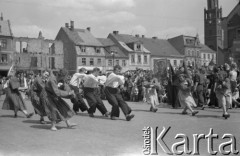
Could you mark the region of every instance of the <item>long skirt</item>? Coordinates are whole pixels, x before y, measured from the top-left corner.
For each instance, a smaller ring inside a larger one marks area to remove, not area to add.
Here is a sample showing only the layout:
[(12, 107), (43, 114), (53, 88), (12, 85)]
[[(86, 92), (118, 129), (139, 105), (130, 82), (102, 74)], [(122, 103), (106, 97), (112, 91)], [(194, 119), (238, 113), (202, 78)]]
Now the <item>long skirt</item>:
[(69, 119), (76, 114), (73, 111), (65, 101), (61, 98), (56, 96), (49, 93), (48, 92), (47, 97), (45, 100), (47, 100), (46, 105), (47, 103), (47, 108), (48, 106), (50, 113), (50, 117), (49, 115), (50, 120), (59, 122), (60, 121), (65, 121)]
[(44, 110), (47, 109), (49, 110), (47, 106), (43, 106), (45, 105), (44, 98), (45, 98), (47, 97), (42, 97), (42, 96), (37, 94), (37, 93), (30, 90), (30, 92), (29, 92), (32, 105), (33, 105), (36, 115), (37, 114), (42, 117), (46, 116), (50, 116), (45, 112), (51, 112), (49, 111)]
[(21, 110), (25, 110), (27, 109), (24, 101), (21, 95), (18, 90), (12, 90), (9, 88), (7, 88), (6, 91), (6, 95), (2, 108), (4, 110), (12, 110), (16, 112), (20, 110), (23, 111)]
[(184, 109), (186, 106), (195, 107), (197, 106), (191, 94), (192, 93), (184, 93), (180, 90), (179, 89), (178, 96), (180, 104)]

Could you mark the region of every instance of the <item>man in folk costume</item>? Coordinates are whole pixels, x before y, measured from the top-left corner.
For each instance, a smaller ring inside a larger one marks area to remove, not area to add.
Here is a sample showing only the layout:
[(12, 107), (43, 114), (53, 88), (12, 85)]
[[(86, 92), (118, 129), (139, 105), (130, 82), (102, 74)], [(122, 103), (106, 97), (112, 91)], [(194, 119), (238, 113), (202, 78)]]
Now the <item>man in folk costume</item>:
[(17, 118), (17, 113), (18, 111), (22, 111), (26, 116), (28, 118), (32, 117), (33, 113), (28, 114), (27, 110), (26, 105), (19, 91), (20, 85), (19, 79), (17, 78), (18, 72), (14, 71), (15, 70), (13, 66), (12, 66), (8, 74), (9, 79), (8, 86), (6, 89), (6, 97), (4, 101), (2, 109), (5, 110), (13, 110), (15, 114), (14, 117)]
[(205, 104), (206, 104), (205, 101), (205, 97), (204, 90), (206, 79), (205, 72), (203, 68), (200, 68), (196, 74), (194, 80), (194, 92), (196, 93), (197, 99), (197, 105), (203, 108), (204, 108)]
[(131, 114), (132, 110), (124, 100), (120, 92), (120, 91), (119, 87), (123, 86), (124, 82), (124, 77), (120, 75), (119, 75), (121, 71), (122, 67), (118, 65), (117, 64), (114, 68), (113, 73), (110, 74), (107, 79), (105, 84), (106, 88), (105, 89), (106, 97), (108, 101), (112, 106), (111, 117), (112, 120), (116, 120), (119, 117), (120, 113), (119, 107), (121, 108), (125, 116), (127, 121), (130, 121), (134, 116), (134, 114)]
[(178, 76), (179, 80), (179, 84), (178, 89), (179, 87), (178, 98), (181, 105), (184, 109), (182, 112), (182, 114), (187, 114), (187, 110), (190, 110), (192, 114), (192, 116), (195, 116), (198, 112), (199, 111), (195, 111), (191, 108), (194, 107), (196, 107), (196, 104), (193, 98), (191, 93), (192, 87), (191, 81), (189, 81), (186, 79), (186, 75), (184, 74), (179, 74)]
[(79, 71), (79, 73), (75, 73), (72, 77), (70, 81), (70, 85), (69, 85), (72, 90), (73, 90), (76, 95), (76, 98), (71, 99), (71, 101), (73, 104), (73, 109), (75, 112), (76, 114), (79, 110), (79, 109), (83, 112), (88, 110), (88, 108), (81, 95), (79, 89), (79, 87), (86, 75), (86, 70), (85, 68), (81, 68)]
[(94, 117), (94, 114), (96, 110), (96, 108), (106, 117), (108, 117), (110, 114), (107, 110), (102, 101), (100, 95), (99, 89), (99, 85), (101, 85), (101, 84), (98, 78), (97, 78), (99, 74), (100, 70), (99, 68), (94, 68), (92, 74), (86, 75), (86, 77), (84, 79), (84, 85), (83, 83), (84, 89), (84, 95), (87, 101), (90, 108), (89, 107), (88, 112), (90, 117)]

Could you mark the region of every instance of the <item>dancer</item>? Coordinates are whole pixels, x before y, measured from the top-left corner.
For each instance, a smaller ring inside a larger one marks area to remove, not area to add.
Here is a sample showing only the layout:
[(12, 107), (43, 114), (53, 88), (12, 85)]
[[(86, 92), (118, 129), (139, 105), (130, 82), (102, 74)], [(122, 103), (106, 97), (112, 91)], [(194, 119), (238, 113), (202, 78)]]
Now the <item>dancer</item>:
[(118, 65), (114, 66), (114, 71), (108, 77), (105, 84), (106, 88), (105, 89), (106, 97), (108, 101), (112, 106), (111, 117), (112, 120), (116, 120), (119, 117), (120, 113), (119, 107), (121, 108), (125, 116), (127, 121), (130, 121), (134, 116), (134, 114), (131, 114), (132, 110), (131, 109), (125, 101), (124, 101), (122, 96), (118, 87), (123, 85), (124, 83), (124, 77), (119, 75), (121, 71), (122, 67)]
[(9, 79), (8, 86), (5, 90), (6, 91), (6, 95), (2, 108), (4, 110), (13, 110), (14, 112), (14, 117), (17, 118), (17, 113), (18, 111), (22, 111), (26, 116), (28, 118), (32, 117), (33, 113), (28, 114), (26, 106), (24, 101), (19, 91), (20, 83), (18, 78), (16, 76), (20, 73), (16, 72), (15, 71), (15, 75), (9, 75)]
[(71, 98), (71, 96), (74, 96), (74, 92), (72, 91), (69, 92), (61, 90), (58, 89), (56, 77), (50, 71), (50, 75), (45, 87), (46, 89), (46, 96), (49, 107), (49, 108), (51, 115), (51, 121), (52, 123), (51, 130), (55, 131), (57, 130), (56, 126), (56, 122), (65, 121), (67, 126), (68, 127), (72, 127), (77, 125), (72, 123), (70, 123), (69, 120), (74, 114), (74, 113), (69, 106), (62, 98)]
[(194, 116), (198, 113), (198, 111), (194, 111), (192, 108), (192, 107), (196, 107), (196, 104), (193, 98), (191, 93), (191, 89), (193, 85), (193, 84), (189, 83), (191, 82), (186, 80), (188, 79), (186, 79), (184, 74), (179, 74), (181, 75), (178, 75), (180, 83), (178, 88), (179, 88), (178, 96), (179, 100), (179, 101), (181, 105), (184, 109), (182, 112), (182, 114), (187, 114), (187, 112), (188, 108), (191, 112), (193, 117)]
[(79, 86), (83, 80), (86, 75), (85, 72), (86, 74), (86, 70), (85, 68), (81, 68), (79, 71), (79, 73), (75, 73), (72, 77), (70, 81), (70, 85), (69, 85), (70, 87), (74, 92), (76, 94), (76, 98), (72, 98), (71, 101), (73, 104), (73, 109), (75, 112), (75, 113), (79, 112), (79, 109), (83, 112), (87, 110), (88, 110), (88, 108), (81, 95), (79, 91)]
[(96, 110), (96, 108), (106, 117), (108, 117), (110, 114), (107, 110), (102, 101), (100, 95), (99, 85), (101, 84), (97, 78), (98, 74), (99, 76), (100, 69), (98, 68), (94, 68), (92, 72), (92, 74), (87, 75), (84, 80), (84, 95), (87, 101), (90, 108), (89, 107), (88, 112), (90, 117), (94, 117), (94, 114)]
[(42, 75), (42, 77), (36, 77), (35, 80), (32, 80), (32, 84), (29, 92), (30, 94), (30, 98), (36, 114), (38, 114), (40, 117), (40, 122), (41, 124), (45, 124), (46, 122), (44, 120), (44, 116), (47, 116), (47, 114), (50, 118), (50, 112), (48, 108), (48, 105), (46, 100), (47, 96), (45, 89), (45, 83), (46, 83), (49, 76), (49, 71), (44, 71)]
[(215, 89), (217, 100), (218, 98), (218, 103), (221, 107), (222, 106), (223, 111), (223, 115), (222, 116), (226, 119), (230, 117), (230, 114), (228, 113), (228, 109), (231, 104), (232, 100), (231, 99), (231, 85), (229, 77), (228, 79), (228, 74), (224, 71), (223, 70), (219, 72), (218, 76), (218, 80), (216, 86), (216, 91)]
[(152, 79), (151, 82), (146, 82), (145, 80), (144, 87), (145, 85), (144, 94), (144, 102), (146, 102), (150, 104), (151, 104), (150, 111), (153, 112), (157, 112), (158, 108), (157, 110), (156, 105), (158, 105), (159, 104), (157, 92), (156, 90), (157, 84), (155, 81), (157, 81), (156, 79)]

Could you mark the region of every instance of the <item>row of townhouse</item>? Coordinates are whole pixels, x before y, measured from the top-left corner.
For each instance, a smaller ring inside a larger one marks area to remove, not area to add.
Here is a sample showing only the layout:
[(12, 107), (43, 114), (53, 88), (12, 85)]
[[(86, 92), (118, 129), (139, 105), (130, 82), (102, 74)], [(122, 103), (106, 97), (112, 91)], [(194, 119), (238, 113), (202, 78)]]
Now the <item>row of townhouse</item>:
[(63, 68), (67, 69), (70, 73), (74, 73), (79, 69), (83, 67), (90, 70), (98, 66), (103, 72), (111, 71), (114, 65), (118, 64), (123, 67), (123, 71), (132, 70), (139, 68), (146, 70), (155, 70), (164, 63), (169, 62), (175, 67), (181, 66), (183, 60), (187, 60), (189, 65), (207, 65), (212, 60), (216, 63), (216, 53), (206, 46), (200, 43), (198, 37), (185, 36), (181, 35), (167, 40), (159, 39), (156, 37), (148, 38), (143, 35), (142, 36), (136, 35), (121, 34), (117, 31), (114, 31), (107, 36), (107, 38), (97, 38), (92, 35), (90, 27), (84, 29), (74, 28), (74, 21), (70, 21), (70, 24), (66, 23), (64, 27), (61, 27), (56, 36), (55, 40), (45, 39), (40, 31), (37, 38), (19, 37), (14, 37), (11, 29), (10, 20), (4, 20), (1, 15), (0, 20), (0, 75), (6, 75), (12, 64), (16, 64), (18, 69), (23, 70), (31, 70), (39, 72), (45, 69), (50, 69), (54, 71), (57, 71)]
[(74, 28), (74, 21), (70, 21), (70, 24), (65, 22), (65, 27), (61, 27), (56, 37), (56, 40), (62, 41), (63, 45), (64, 59), (64, 66), (69, 72), (74, 72), (83, 67), (90, 70), (98, 66), (103, 72), (111, 71), (114, 65), (118, 64), (123, 67), (123, 71), (132, 70), (139, 68), (146, 70), (153, 70), (159, 66), (159, 61), (170, 62), (175, 67), (182, 66), (183, 60), (187, 61), (188, 65), (195, 66), (200, 66), (207, 65), (212, 60), (216, 63), (216, 52), (215, 52), (206, 46), (200, 43), (198, 35), (195, 37), (181, 35), (167, 40), (159, 39), (156, 37), (148, 38), (143, 35), (142, 36), (136, 35), (120, 34), (119, 31), (114, 31), (107, 36), (107, 38), (97, 38), (92, 35), (90, 27), (83, 29)]

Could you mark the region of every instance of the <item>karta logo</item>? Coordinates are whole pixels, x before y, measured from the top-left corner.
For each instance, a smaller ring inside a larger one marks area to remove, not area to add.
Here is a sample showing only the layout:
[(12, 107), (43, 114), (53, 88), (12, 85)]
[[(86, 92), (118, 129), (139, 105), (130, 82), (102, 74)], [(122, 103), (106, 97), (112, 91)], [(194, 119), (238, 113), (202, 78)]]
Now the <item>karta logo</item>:
[[(181, 141), (176, 142), (171, 145), (166, 144), (164, 140), (164, 138), (167, 134), (170, 131), (171, 127), (165, 128), (165, 126), (159, 134), (158, 131), (158, 127), (156, 127), (154, 132), (153, 127), (144, 127), (143, 132), (144, 143), (143, 150), (143, 154), (146, 155), (158, 155), (158, 146), (165, 153), (169, 155), (181, 155), (185, 154), (190, 155), (200, 155), (199, 150), (199, 142), (202, 138), (207, 140), (207, 150), (210, 155), (215, 155), (219, 154), (224, 155), (228, 155), (232, 154), (237, 156), (239, 152), (236, 147), (236, 139), (234, 135), (226, 133), (220, 138), (226, 142), (224, 142), (220, 143), (218, 147), (218, 151), (214, 150), (213, 147), (214, 143), (214, 139), (219, 139), (219, 138), (218, 134), (214, 134), (212, 128), (210, 128), (209, 133), (205, 135), (206, 134), (194, 134), (192, 135), (193, 141), (193, 148), (191, 151), (189, 148), (189, 137), (185, 134), (180, 133), (175, 135), (174, 139), (181, 139)], [(182, 148), (180, 150), (180, 147), (184, 147)]]

